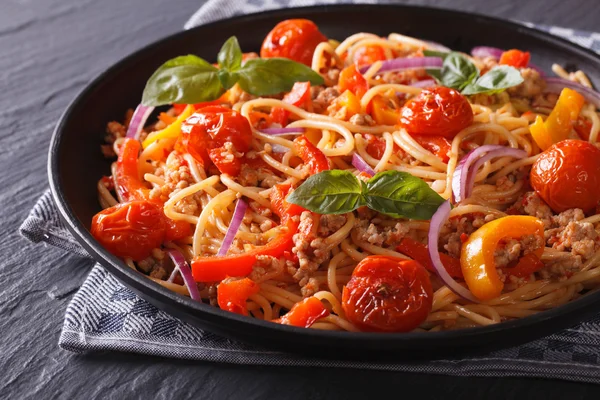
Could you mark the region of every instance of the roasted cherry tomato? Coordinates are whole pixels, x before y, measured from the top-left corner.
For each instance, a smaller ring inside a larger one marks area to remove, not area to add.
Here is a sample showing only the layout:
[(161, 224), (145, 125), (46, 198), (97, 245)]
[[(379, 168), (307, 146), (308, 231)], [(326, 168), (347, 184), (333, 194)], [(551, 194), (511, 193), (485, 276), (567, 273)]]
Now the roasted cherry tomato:
[(355, 269), (350, 280), (343, 290), (342, 299), (342, 305), (348, 320), (363, 330), (389, 332), (406, 332), (417, 328), (427, 317), (431, 310), (433, 297), (432, 288), (428, 273), (422, 265), (415, 261), (385, 256), (369, 256), (361, 261)]
[(451, 148), (451, 144), (449, 140), (442, 136), (427, 135), (423, 135), (413, 134), (412, 136), (414, 140), (418, 142), (421, 146), (435, 155), (447, 163), (449, 160), (449, 155)]
[(160, 247), (165, 237), (165, 231), (167, 227), (166, 218), (163, 213), (161, 206), (147, 201), (131, 201), (125, 203), (121, 203), (100, 212), (93, 217), (91, 227), (91, 234), (110, 252), (119, 257), (130, 257), (137, 262), (149, 257), (154, 248)]
[(246, 303), (249, 297), (259, 292), (260, 288), (257, 283), (248, 278), (234, 280), (230, 279), (223, 280), (217, 287), (217, 301), (220, 308), (224, 310), (243, 315), (248, 315), (247, 305)]
[(381, 46), (375, 45), (369, 45), (358, 48), (355, 52), (354, 51), (353, 60), (357, 67), (361, 67), (375, 63), (377, 61), (382, 61), (386, 60), (386, 56), (384, 50)]
[(367, 141), (366, 151), (370, 156), (379, 160), (383, 157), (386, 147), (386, 141), (381, 137), (368, 134), (365, 137)]
[(502, 53), (501, 58), (500, 56), (499, 64), (512, 66), (516, 68), (523, 68), (527, 67), (530, 59), (530, 53), (521, 51), (516, 49), (512, 49)]
[(181, 145), (197, 160), (205, 165), (212, 161), (221, 173), (236, 175), (240, 172), (241, 160), (233, 155), (232, 152), (245, 152), (249, 150), (252, 134), (252, 130), (247, 119), (240, 114), (227, 108), (219, 106), (210, 106), (201, 109), (189, 117), (182, 125)]
[(327, 37), (323, 35), (312, 21), (304, 19), (292, 19), (283, 21), (276, 25), (270, 33), (265, 38), (261, 48), (260, 55), (262, 58), (281, 57), (287, 58), (304, 64), (310, 66), (312, 62), (313, 53), (319, 43), (327, 41)]
[(368, 83), (361, 73), (358, 70), (354, 64), (352, 64), (342, 70), (340, 74), (338, 83), (339, 87), (339, 91), (343, 93), (344, 91), (348, 90), (358, 97), (359, 99), (367, 92), (368, 88)]
[(541, 154), (532, 167), (530, 177), (531, 185), (540, 197), (557, 213), (573, 208), (580, 208), (586, 213), (593, 212), (600, 201), (600, 150), (591, 143), (579, 140), (565, 140), (553, 145)]
[(401, 110), (400, 119), (401, 125), (411, 134), (417, 134), (443, 136), (447, 138), (452, 138), (462, 130), (470, 125), (473, 121), (473, 113), (470, 105), (467, 99), (456, 90), (444, 87), (435, 87), (437, 88), (425, 89), (417, 96), (413, 99), (407, 102)]

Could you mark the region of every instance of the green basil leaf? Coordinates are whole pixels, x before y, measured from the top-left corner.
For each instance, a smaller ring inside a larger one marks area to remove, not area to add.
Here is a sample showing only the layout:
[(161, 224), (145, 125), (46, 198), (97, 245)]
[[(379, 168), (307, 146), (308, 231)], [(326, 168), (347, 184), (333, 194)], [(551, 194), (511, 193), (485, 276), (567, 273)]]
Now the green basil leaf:
[(157, 106), (175, 103), (190, 104), (214, 100), (221, 96), (224, 90), (219, 80), (217, 68), (197, 56), (191, 55), (177, 57), (166, 62), (154, 72), (147, 83), (142, 96), (142, 104), (146, 106)]
[(229, 72), (225, 69), (223, 69), (218, 71), (218, 77), (221, 84), (225, 90), (227, 90), (234, 86), (237, 81), (238, 81), (239, 77), (237, 73), (238, 72)]
[(237, 39), (235, 36), (231, 36), (224, 44), (218, 54), (217, 58), (218, 64), (221, 69), (226, 69), (230, 71), (237, 71), (241, 67), (242, 59), (242, 52)]
[(271, 95), (288, 91), (292, 89), (294, 83), (308, 81), (314, 85), (320, 85), (324, 83), (323, 78), (309, 67), (303, 64), (284, 58), (272, 58), (264, 59), (259, 58), (248, 60), (242, 68), (238, 71), (239, 77), (238, 83), (243, 90), (253, 95), (260, 96)]
[(518, 85), (523, 82), (523, 79), (521, 73), (513, 67), (505, 65), (501, 65), (493, 68), (485, 74), (464, 88), (462, 94), (469, 95), (481, 93), (490, 94), (498, 93), (508, 88)]
[(444, 60), (441, 72), (440, 80), (443, 85), (450, 88), (461, 90), (479, 76), (479, 72), (475, 65), (467, 58), (461, 54), (456, 52), (450, 52)]
[(423, 50), (423, 55), (429, 57), (439, 57), (443, 59), (441, 60), (445, 60), (448, 55), (450, 54), (449, 52), (445, 52), (432, 50)]
[(406, 218), (422, 220), (426, 220), (430, 219), (444, 200), (441, 196), (427, 185), (424, 181), (405, 172), (395, 171), (384, 171), (377, 174), (367, 182), (366, 205), (371, 209), (395, 218)]
[(341, 214), (353, 211), (364, 204), (364, 198), (361, 191), (361, 183), (353, 174), (347, 171), (337, 170), (327, 170), (311, 176), (288, 196), (286, 200), (290, 203), (299, 205), (311, 211), (321, 214)]

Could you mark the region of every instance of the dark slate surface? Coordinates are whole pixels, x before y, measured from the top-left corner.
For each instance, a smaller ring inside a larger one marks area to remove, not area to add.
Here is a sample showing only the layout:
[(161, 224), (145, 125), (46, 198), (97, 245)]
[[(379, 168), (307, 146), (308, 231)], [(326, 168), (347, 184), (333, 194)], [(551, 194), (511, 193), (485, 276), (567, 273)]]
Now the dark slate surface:
[[(94, 76), (123, 56), (161, 37), (177, 31), (203, 0), (43, 0), (0, 0), (0, 202), (1, 206), (0, 265), (0, 398), (30, 399), (69, 398), (241, 398), (328, 398), (379, 397), (392, 390), (396, 396), (417, 391), (421, 397), (518, 398), (585, 398), (600, 395), (600, 387), (566, 382), (515, 378), (499, 379), (477, 378), (463, 379), (441, 376), (350, 370), (250, 367), (187, 362), (125, 354), (110, 353), (79, 357), (58, 348), (57, 343), (65, 307), (89, 270), (89, 261), (66, 255), (55, 249), (31, 245), (17, 235), (17, 228), (46, 186), (46, 152), (52, 128), (69, 101)], [(444, 6), (504, 17), (590, 30), (600, 30), (596, 0), (498, 1), (454, 0), (415, 1), (406, 3)]]

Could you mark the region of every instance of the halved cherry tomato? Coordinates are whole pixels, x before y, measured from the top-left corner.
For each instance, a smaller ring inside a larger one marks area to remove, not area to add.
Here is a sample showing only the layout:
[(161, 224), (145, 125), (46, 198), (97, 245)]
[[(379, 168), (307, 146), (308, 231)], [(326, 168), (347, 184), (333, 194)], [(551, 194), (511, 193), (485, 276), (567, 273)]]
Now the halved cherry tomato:
[(309, 166), (309, 171), (311, 175), (330, 169), (329, 160), (325, 154), (308, 140), (303, 134), (293, 141), (293, 148), (295, 152), (303, 161), (303, 162)]
[(367, 134), (365, 137), (367, 141), (366, 151), (370, 156), (379, 160), (383, 157), (386, 147), (386, 140), (378, 136)]
[[(285, 94), (282, 100), (284, 102), (299, 107), (304, 106), (311, 102), (311, 89), (310, 82), (296, 82), (289, 93)], [(271, 111), (271, 117), (273, 121), (283, 126), (287, 125), (290, 112), (280, 107), (274, 107)]]
[(261, 58), (282, 57), (287, 58), (311, 66), (313, 55), (315, 49), (319, 43), (327, 41), (327, 37), (323, 35), (312, 21), (304, 19), (290, 19), (278, 23), (269, 33), (265, 38), (261, 48), (260, 54)]
[(512, 66), (516, 68), (523, 68), (527, 67), (530, 59), (530, 53), (521, 51), (516, 49), (513, 49), (503, 52), (499, 60), (499, 64)]
[(119, 195), (124, 201), (139, 200), (144, 200), (149, 199), (149, 195), (150, 189), (141, 180), (139, 176), (138, 165), (138, 156), (141, 148), (141, 144), (138, 140), (130, 138), (126, 138), (121, 148), (117, 162), (117, 166), (115, 176), (116, 186), (116, 190)]
[(412, 136), (421, 146), (435, 155), (447, 163), (449, 160), (449, 154), (451, 150), (451, 144), (449, 140), (442, 136), (426, 135), (413, 134)]
[(342, 70), (340, 74), (338, 83), (340, 93), (348, 90), (354, 94), (360, 99), (367, 91), (369, 88), (368, 83), (361, 73), (359, 72), (354, 64), (352, 64)]
[(600, 201), (600, 177), (598, 173), (600, 169), (600, 149), (588, 142), (577, 140), (565, 140), (555, 144), (541, 154), (532, 167), (530, 175), (531, 185), (538, 195), (557, 213), (573, 208), (580, 208), (586, 213), (593, 212)]
[(235, 152), (245, 152), (249, 150), (252, 134), (252, 130), (247, 119), (237, 112), (227, 108), (218, 106), (209, 106), (201, 109), (188, 118), (182, 125), (181, 145), (198, 161), (205, 165), (212, 161), (221, 173), (226, 173), (232, 175), (237, 175), (241, 167), (241, 161), (232, 155), (225, 147), (227, 142), (231, 143)]
[(355, 269), (350, 280), (343, 290), (342, 299), (342, 306), (349, 321), (364, 330), (370, 331), (393, 332), (404, 332), (413, 330), (417, 327), (427, 318), (432, 306), (433, 292), (428, 273), (422, 265), (415, 261), (385, 256), (369, 256), (362, 260)]
[(249, 297), (259, 292), (260, 288), (257, 283), (248, 278), (242, 278), (244, 279), (232, 280), (223, 280), (217, 287), (217, 301), (220, 308), (224, 310), (243, 315), (248, 315), (247, 305), (246, 303)]
[(160, 206), (152, 202), (136, 200), (118, 204), (100, 212), (93, 217), (91, 227), (91, 233), (94, 237), (101, 244), (110, 252), (119, 257), (130, 257), (136, 261), (140, 261), (150, 256), (152, 250), (160, 246), (164, 240), (166, 227), (166, 219)]
[(360, 67), (372, 64), (378, 61), (382, 61), (386, 60), (386, 56), (384, 50), (381, 46), (375, 45), (369, 45), (358, 48), (355, 52), (354, 51), (353, 60), (357, 67), (361, 68)]
[[(397, 247), (397, 251), (398, 251), (410, 257), (421, 264), (428, 270), (432, 272), (436, 272), (429, 255), (429, 251), (427, 246), (415, 240), (408, 238), (404, 238)], [(461, 268), (460, 260), (449, 255), (440, 252), (440, 258), (447, 272), (454, 278), (462, 278), (463, 276)]]
[(418, 134), (439, 136), (443, 136), (447, 138), (452, 138), (462, 130), (470, 125), (473, 121), (473, 113), (470, 105), (467, 99), (456, 90), (444, 87), (435, 87), (437, 88), (425, 89), (417, 96), (407, 102), (401, 110), (400, 123), (411, 134)]
[(328, 316), (329, 312), (320, 300), (315, 297), (309, 297), (297, 303), (284, 315), (280, 318), (272, 322), (299, 327), (308, 328), (314, 324), (319, 319)]
[(286, 198), (293, 190), (290, 184), (280, 184), (274, 186), (270, 194), (271, 206), (272, 210), (279, 216), (282, 221), (286, 221), (287, 219), (297, 215), (301, 215), (305, 209), (299, 205), (288, 203), (286, 200)]

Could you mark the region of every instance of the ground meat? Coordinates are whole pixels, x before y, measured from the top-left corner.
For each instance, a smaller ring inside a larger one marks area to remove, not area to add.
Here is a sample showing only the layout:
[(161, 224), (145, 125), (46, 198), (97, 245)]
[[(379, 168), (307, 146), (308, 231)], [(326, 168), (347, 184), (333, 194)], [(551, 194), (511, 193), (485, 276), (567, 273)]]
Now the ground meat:
[[(176, 193), (194, 183), (195, 182), (192, 176), (189, 168), (181, 157), (177, 156), (168, 157), (166, 165), (155, 170), (154, 175), (164, 179), (165, 184), (159, 187), (155, 187), (150, 190), (150, 199), (159, 199), (164, 202), (166, 201)], [(192, 215), (198, 215), (201, 207), (199, 197), (202, 193), (197, 193), (180, 200), (175, 205), (175, 211), (185, 214)]]
[(238, 84), (235, 84), (229, 91), (229, 101), (231, 104), (235, 104), (239, 102), (245, 102), (256, 98), (256, 96), (254, 96), (244, 91), (240, 88)]
[(531, 253), (544, 246), (544, 240), (540, 237), (536, 235), (524, 235), (518, 240), (514, 239), (510, 239), (504, 243), (500, 243), (494, 254), (496, 267), (501, 268), (516, 263), (518, 259), (527, 254)]
[(392, 225), (388, 224), (390, 220), (384, 217), (378, 216), (370, 220), (361, 219), (356, 226), (357, 234), (357, 239), (381, 247), (396, 247), (400, 242), (410, 231), (410, 229), (406, 221), (399, 221)]
[(569, 251), (574, 255), (580, 255), (584, 261), (593, 255), (599, 249), (599, 236), (593, 225), (594, 224), (571, 221), (563, 228), (556, 228), (545, 231), (545, 235), (548, 243), (555, 249), (561, 251)]
[(106, 131), (105, 141), (110, 144), (114, 143), (116, 139), (125, 137), (127, 129), (125, 125), (120, 123), (116, 121), (112, 121), (107, 124)]
[(330, 215), (319, 215), (306, 211), (301, 214), (298, 233), (293, 236), (294, 247), (292, 251), (298, 258), (298, 264), (288, 263), (286, 265), (288, 273), (297, 281), (301, 287), (301, 292), (304, 297), (309, 296), (315, 293), (318, 289), (318, 284), (313, 278), (314, 272), (318, 270), (319, 266), (324, 262), (330, 258), (331, 254), (329, 247), (324, 238), (330, 235), (346, 223), (346, 217), (342, 215), (338, 216)]
[(550, 261), (544, 261), (544, 268), (537, 272), (542, 279), (564, 280), (571, 276), (574, 273), (580, 270), (582, 266), (582, 260), (581, 256), (568, 253), (557, 253)]
[(250, 200), (248, 203), (249, 207), (258, 214), (265, 217), (270, 217), (272, 216), (272, 212), (269, 208), (265, 207), (253, 200)]
[(165, 280), (169, 277), (171, 272), (173, 268), (171, 264), (167, 262), (167, 257), (166, 259), (165, 254), (161, 249), (155, 248), (157, 249), (153, 249), (151, 256), (137, 263), (137, 267), (142, 271), (147, 274), (151, 277), (158, 279)]
[(532, 191), (523, 194), (507, 211), (510, 214), (521, 214), (533, 216), (543, 221), (547, 229), (552, 226), (552, 211), (548, 205), (538, 196), (536, 192)]
[(253, 267), (253, 269), (249, 276), (250, 279), (258, 283), (273, 279), (283, 274), (285, 261), (276, 258), (271, 256), (259, 255), (256, 262)]
[(246, 164), (243, 164), (239, 175), (235, 178), (241, 185), (246, 186), (258, 186), (258, 171), (250, 167)]
[(311, 87), (311, 93), (313, 109), (313, 112), (321, 114), (325, 111), (328, 107), (340, 94), (337, 87), (324, 88), (321, 86)]
[(496, 182), (496, 186), (499, 191), (504, 191), (508, 190), (513, 187), (515, 183), (514, 178), (514, 176), (504, 176), (499, 178)]
[(325, 85), (329, 87), (334, 86), (338, 83), (339, 80), (340, 70), (336, 68), (331, 68), (333, 69), (328, 70), (324, 77), (325, 83)]
[(444, 250), (448, 252), (448, 254), (456, 258), (459, 258), (463, 240), (480, 227), (486, 223), (496, 219), (496, 215), (485, 215), (481, 213), (475, 213), (473, 214), (469, 214), (459, 217), (450, 218), (441, 231), (439, 243), (440, 250)]
[(356, 125), (367, 126), (373, 126), (375, 125), (375, 121), (373, 119), (370, 115), (366, 114), (358, 113), (360, 114), (356, 114), (349, 119), (349, 122)]
[(538, 71), (529, 68), (525, 68), (521, 70), (521, 74), (524, 80), (520, 85), (510, 88), (506, 91), (511, 95), (517, 97), (532, 98), (541, 94), (544, 90), (546, 86), (546, 82), (541, 76)]

